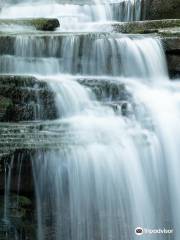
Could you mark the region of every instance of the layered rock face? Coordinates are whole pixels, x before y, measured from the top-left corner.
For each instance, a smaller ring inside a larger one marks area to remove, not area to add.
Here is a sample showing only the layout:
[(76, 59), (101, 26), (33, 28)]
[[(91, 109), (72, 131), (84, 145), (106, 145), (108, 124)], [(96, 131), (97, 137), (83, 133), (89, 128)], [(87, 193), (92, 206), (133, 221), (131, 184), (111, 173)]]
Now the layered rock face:
[(144, 14), (145, 19), (157, 20), (158, 19), (175, 19), (180, 18), (180, 1), (178, 0), (145, 0), (143, 1), (144, 7), (143, 5), (144, 11), (145, 16)]
[[(6, 117), (10, 115), (3, 115), (0, 125), (0, 169), (1, 173), (0, 178), (0, 216), (3, 220), (6, 213), (7, 222), (1, 222), (0, 235), (1, 239), (6, 240), (16, 235), (20, 239), (36, 239), (37, 223), (37, 215), (35, 201), (36, 194), (34, 185), (33, 166), (38, 157), (46, 156), (46, 152), (55, 152), (61, 150), (67, 146), (71, 140), (71, 134), (68, 130), (68, 124), (54, 121), (48, 121), (48, 113), (56, 119), (58, 115), (51, 115), (51, 108), (54, 107), (54, 95), (52, 95), (52, 90), (47, 88), (47, 82), (43, 81), (39, 81), (33, 77), (11, 76), (0, 76), (2, 86), (4, 81), (10, 86), (18, 86), (20, 96), (32, 95), (30, 101), (37, 101), (38, 97), (34, 96), (33, 91), (35, 91), (40, 87), (42, 91), (50, 93), (50, 95), (45, 95), (42, 99), (50, 101), (48, 105), (44, 105), (46, 114), (40, 115), (38, 121), (33, 121), (32, 116), (28, 115), (28, 108), (26, 104), (24, 107), (26, 119), (24, 119), (23, 111), (18, 113), (12, 111), (15, 107), (12, 102), (16, 100), (12, 88), (5, 102), (11, 101), (11, 118)], [(123, 83), (110, 82), (106, 79), (99, 80), (91, 78), (81, 78), (76, 80), (86, 87), (91, 89), (99, 101), (102, 101), (105, 107), (109, 107), (117, 114), (123, 114), (125, 117), (129, 112), (129, 102), (130, 96)], [(53, 228), (51, 221), (51, 214), (46, 210), (46, 216), (50, 230), (46, 233), (50, 239), (54, 233), (51, 232)], [(0, 88), (0, 94), (4, 96), (7, 94), (4, 88)], [(2, 106), (6, 107), (7, 103), (1, 102)], [(107, 99), (112, 99), (112, 102), (107, 101)], [(23, 104), (23, 101), (19, 101), (19, 104)], [(24, 85), (23, 92), (21, 86)], [(50, 112), (47, 111), (49, 106)], [(30, 93), (28, 88), (31, 88)], [(67, 186), (64, 188), (67, 190)]]
[(179, 77), (180, 75), (180, 39), (179, 37), (169, 38), (168, 37), (163, 39), (166, 50), (166, 54), (168, 65), (170, 76), (173, 78)]
[(13, 122), (24, 121), (50, 119), (56, 119), (56, 109), (54, 99), (54, 95), (52, 91), (48, 88), (47, 83), (35, 80), (37, 79), (29, 76), (7, 75), (0, 75), (0, 97), (1, 101), (0, 106), (0, 121), (5, 122)]

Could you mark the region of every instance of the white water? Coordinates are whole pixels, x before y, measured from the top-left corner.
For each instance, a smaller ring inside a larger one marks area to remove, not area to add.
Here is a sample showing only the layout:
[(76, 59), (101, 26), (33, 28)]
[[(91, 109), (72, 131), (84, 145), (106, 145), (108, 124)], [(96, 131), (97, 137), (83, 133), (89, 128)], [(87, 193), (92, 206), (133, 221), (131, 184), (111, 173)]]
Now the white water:
[(68, 31), (72, 32), (77, 31), (97, 31), (102, 30), (100, 26), (96, 23), (103, 23), (109, 21), (126, 21), (139, 20), (141, 16), (141, 0), (129, 0), (121, 1), (123, 0), (113, 1), (103, 1), (99, 0), (87, 1), (84, 4), (84, 1), (80, 1), (79, 0), (80, 4), (75, 0), (74, 3), (68, 2), (65, 5), (63, 1), (39, 1), (20, 1), (15, 4), (8, 4), (4, 2), (2, 5), (2, 9), (0, 13), (0, 18), (32, 18), (43, 17), (50, 18), (55, 17), (59, 19), (61, 26), (59, 31)]
[[(76, 240), (91, 239), (117, 239), (135, 239), (134, 230), (137, 226), (154, 229), (165, 229), (178, 228), (179, 218), (173, 208), (179, 204), (179, 190), (175, 183), (179, 181), (177, 167), (179, 154), (173, 139), (175, 135), (174, 127), (179, 125), (177, 120), (179, 115), (178, 109), (173, 108), (178, 104), (177, 94), (169, 83), (163, 50), (158, 40), (152, 39), (131, 40), (126, 38), (120, 40), (126, 43), (130, 54), (128, 58), (123, 58), (124, 64), (127, 68), (127, 75), (122, 78), (106, 77), (109, 84), (113, 81), (125, 84), (133, 96), (133, 100), (137, 107), (133, 116), (128, 118), (116, 113), (109, 107), (95, 101), (93, 93), (76, 82), (74, 77), (66, 75), (52, 76), (46, 78), (57, 95), (57, 106), (62, 118), (61, 122), (68, 124), (69, 139), (66, 134), (66, 145), (61, 149), (54, 152), (49, 151), (38, 157), (34, 163), (34, 169), (39, 169), (35, 173), (36, 185), (38, 194), (39, 224), (39, 239), (45, 239), (45, 232), (46, 226), (42, 200), (51, 196), (48, 209), (55, 213), (52, 217), (55, 228), (54, 233), (54, 238), (59, 239), (63, 238)], [(84, 78), (97, 79), (100, 85), (103, 78), (92, 75)], [(136, 65), (128, 72), (131, 66), (127, 63), (132, 61), (134, 55)], [(170, 235), (154, 236), (155, 239), (168, 239)], [(113, 54), (113, 61), (117, 62), (117, 55)], [(167, 126), (173, 124), (166, 134)], [(127, 57), (126, 50), (123, 46), (124, 54)], [(145, 239), (151, 239), (151, 236), (145, 236)], [(90, 74), (96, 71), (93, 67)], [(164, 126), (164, 118), (168, 120)], [(169, 164), (170, 157), (171, 161), (171, 170)], [(168, 145), (170, 140), (173, 146)], [(145, 45), (139, 44), (140, 40)], [(161, 132), (166, 135), (161, 136)], [(177, 229), (176, 235), (179, 236)], [(110, 98), (105, 100), (109, 102)], [(169, 139), (165, 141), (161, 139)]]
[[(65, 128), (59, 128), (55, 125), (48, 131), (55, 131), (60, 134), (64, 133), (63, 146), (59, 149), (40, 152), (32, 162), (34, 173), (38, 220), (38, 240), (50, 239), (61, 240), (100, 240), (136, 240), (134, 229), (138, 226), (154, 229), (174, 229), (175, 235), (148, 235), (140, 237), (144, 239), (179, 240), (180, 208), (179, 172), (180, 112), (179, 84), (169, 82), (163, 49), (158, 39), (115, 35), (98, 36), (98, 35), (80, 37), (76, 35), (67, 35), (60, 40), (53, 36), (49, 40), (41, 38), (22, 36), (16, 37), (14, 54), (4, 55), (1, 59), (1, 72), (28, 74), (34, 74), (46, 80), (55, 93), (58, 112), (61, 118), (57, 121)], [(132, 111), (130, 115), (122, 115), (121, 108), (123, 101), (128, 101)], [(9, 16), (16, 16), (22, 5), (12, 6)], [(119, 89), (124, 86), (129, 95), (124, 99), (120, 99)], [(120, 108), (119, 112), (114, 111), (110, 104), (116, 104)], [(94, 89), (100, 91), (101, 99), (94, 95)], [(79, 83), (77, 79), (85, 80), (89, 87), (85, 87), (83, 83)], [(27, 5), (29, 10), (31, 15), (31, 6)]]
[(159, 40), (157, 39), (138, 37), (131, 37), (131, 38), (121, 35), (115, 35), (114, 37), (108, 34), (96, 35), (91, 35), (70, 35), (58, 37), (54, 36), (47, 39), (46, 37), (16, 36), (13, 48), (16, 55), (2, 55), (0, 58), (0, 71), (6, 73), (16, 73), (20, 74), (25, 73), (50, 75), (64, 73), (90, 75), (109, 75), (114, 76), (137, 77), (142, 78), (144, 82), (150, 78), (152, 80), (156, 78), (161, 79), (167, 79), (167, 73), (166, 64), (162, 47)]

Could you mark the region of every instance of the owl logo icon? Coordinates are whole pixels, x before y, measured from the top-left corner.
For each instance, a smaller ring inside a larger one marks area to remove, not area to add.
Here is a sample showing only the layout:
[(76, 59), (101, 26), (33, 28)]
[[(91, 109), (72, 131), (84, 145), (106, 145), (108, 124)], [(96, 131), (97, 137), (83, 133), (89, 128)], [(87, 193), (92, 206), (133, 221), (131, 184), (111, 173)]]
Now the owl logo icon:
[(141, 227), (137, 227), (135, 230), (135, 234), (139, 236), (142, 235), (143, 235), (143, 229)]

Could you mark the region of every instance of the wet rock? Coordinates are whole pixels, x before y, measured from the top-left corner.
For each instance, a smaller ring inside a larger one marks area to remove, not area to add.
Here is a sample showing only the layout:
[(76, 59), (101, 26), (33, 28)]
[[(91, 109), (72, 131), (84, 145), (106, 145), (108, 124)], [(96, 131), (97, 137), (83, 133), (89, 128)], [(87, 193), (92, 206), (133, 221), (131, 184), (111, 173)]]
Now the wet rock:
[(32, 19), (30, 22), (31, 25), (36, 26), (34, 27), (38, 30), (47, 31), (52, 31), (54, 30), (60, 26), (59, 21), (58, 19), (45, 19), (41, 18), (43, 19)]
[(35, 30), (48, 31), (52, 31), (56, 29), (56, 28), (60, 26), (58, 19), (52, 18), (37, 18), (35, 19), (0, 19), (0, 26), (9, 25), (18, 25), (34, 27), (37, 29)]
[(15, 39), (9, 36), (5, 36), (7, 37), (0, 37), (0, 50), (1, 54), (7, 54), (14, 53), (14, 45)]
[(25, 196), (17, 195), (13, 195), (12, 197), (12, 201), (16, 201), (18, 205), (19, 206), (24, 207), (28, 207), (32, 205), (32, 203), (31, 199), (30, 199)]
[(77, 81), (81, 84), (91, 89), (95, 95), (98, 100), (102, 101), (109, 100), (107, 101), (122, 100), (130, 100), (131, 96), (129, 92), (128, 92), (124, 83), (112, 80), (106, 79), (95, 79), (85, 78), (83, 79), (78, 79)]
[[(36, 232), (37, 226), (34, 224), (36, 223), (35, 218), (36, 215), (35, 210), (35, 206), (32, 202), (31, 199), (25, 196), (20, 195), (10, 194), (7, 200), (7, 214), (8, 215), (4, 216), (4, 196), (0, 195), (0, 211), (1, 215), (0, 226), (0, 239), (3, 240), (11, 240), (16, 239), (20, 240), (31, 239), (35, 239)], [(28, 204), (24, 204), (24, 202), (28, 202)]]
[[(12, 180), (9, 187), (9, 191), (13, 193), (21, 193), (31, 196), (34, 194), (34, 187), (32, 170), (31, 161), (31, 155), (32, 157), (34, 153), (35, 154), (34, 150), (22, 149), (11, 151), (9, 151), (9, 153), (5, 155), (0, 157), (0, 188), (0, 192), (4, 192), (7, 187), (5, 184), (5, 178), (7, 182), (8, 181), (8, 177)], [(29, 205), (30, 203), (24, 198), (19, 198), (19, 200), (22, 206)], [(2, 150), (2, 145), (1, 147), (1, 152)], [(6, 152), (8, 152), (7, 149)]]
[(133, 110), (132, 106), (129, 102), (125, 101), (121, 103), (121, 112), (123, 116), (129, 116), (133, 114)]
[(165, 48), (166, 53), (171, 54), (180, 54), (180, 37), (163, 37), (162, 40), (163, 44)]
[(14, 121), (12, 122), (22, 121), (46, 119), (54, 119), (57, 117), (57, 113), (54, 98), (54, 93), (48, 87), (47, 82), (40, 81), (33, 77), (29, 76), (4, 75), (0, 75), (0, 121), (5, 122), (3, 121), (9, 122)]
[(117, 32), (133, 34), (138, 33), (144, 33), (142, 34), (149, 33), (159, 33), (157, 32), (161, 29), (168, 28), (180, 27), (180, 19), (162, 19), (164, 20), (138, 21), (134, 22), (116, 23), (112, 24), (113, 30)]
[(180, 55), (173, 55), (169, 54), (167, 55), (167, 59), (170, 75), (172, 77), (179, 77), (180, 75)]
[(10, 109), (8, 108), (11, 108), (13, 104), (12, 100), (9, 98), (4, 97), (0, 95), (0, 119), (4, 119), (8, 110)]
[(13, 74), (8, 75), (4, 74), (6, 75), (0, 75), (0, 85), (2, 85), (14, 87), (22, 87), (41, 88), (46, 87), (47, 89), (47, 83), (43, 81), (37, 80), (34, 76), (24, 75), (11, 75)]
[(144, 18), (147, 19), (165, 19), (180, 18), (180, 1), (178, 0), (143, 0), (143, 6), (142, 10), (144, 14)]
[(35, 121), (37, 122), (23, 122), (17, 124), (13, 123), (0, 123), (0, 136), (1, 134), (0, 143), (0, 156), (4, 158), (10, 152), (23, 149), (23, 153), (26, 149), (28, 151), (42, 149), (47, 149), (51, 148), (55, 149), (62, 148), (68, 144), (70, 140), (73, 145), (71, 134), (67, 130), (70, 125), (66, 122), (62, 123), (59, 121), (39, 121), (41, 122)]
[(117, 101), (115, 102), (104, 102), (103, 105), (107, 106), (112, 108), (114, 112), (118, 115), (121, 115), (126, 117), (130, 117), (134, 114), (134, 110), (132, 104), (130, 102), (126, 101)]
[(37, 226), (36, 225), (36, 216), (34, 198), (34, 187), (32, 170), (31, 161), (31, 155), (32, 157), (35, 151), (22, 149), (20, 150), (10, 151), (0, 155), (0, 240), (12, 240), (16, 239), (21, 240), (35, 239)]
[(176, 37), (180, 37), (180, 27), (172, 27), (174, 28), (169, 28), (159, 29), (158, 31), (158, 35), (160, 35), (162, 37), (172, 37), (170, 38)]
[(162, 40), (166, 54), (167, 61), (169, 72), (171, 78), (176, 78), (180, 76), (180, 37), (163, 37)]

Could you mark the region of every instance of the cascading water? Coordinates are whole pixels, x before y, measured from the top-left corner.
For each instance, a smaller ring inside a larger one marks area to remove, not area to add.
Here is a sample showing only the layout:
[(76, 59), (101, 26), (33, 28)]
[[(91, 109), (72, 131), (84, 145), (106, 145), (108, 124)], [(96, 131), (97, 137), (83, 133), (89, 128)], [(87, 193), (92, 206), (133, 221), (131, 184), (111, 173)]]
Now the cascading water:
[[(85, 34), (86, 35), (64, 36), (59, 37), (53, 36), (48, 39), (43, 36), (38, 38), (29, 36), (19, 36), (15, 37), (14, 47), (10, 53), (15, 55), (3, 55), (0, 58), (0, 70), (4, 73), (25, 73), (44, 74), (48, 75), (62, 73), (90, 75), (99, 75), (143, 77), (154, 77), (158, 75), (160, 77), (167, 78), (167, 71), (165, 67), (165, 61), (162, 56), (164, 56), (160, 42), (151, 38), (135, 37), (129, 38), (122, 35), (114, 36), (107, 34), (93, 35)], [(150, 56), (147, 60), (147, 51)], [(153, 56), (154, 62), (150, 61)], [(146, 57), (146, 63), (144, 60)]]
[[(41, 154), (33, 161), (35, 172), (39, 214), (39, 239), (46, 239), (46, 232), (47, 226), (45, 214), (49, 215), (42, 206), (43, 201), (50, 204), (44, 208), (53, 209), (52, 224), (55, 228), (54, 233), (54, 239), (64, 239), (130, 239), (134, 238), (134, 227), (141, 226), (151, 228), (172, 228), (171, 209), (168, 202), (169, 196), (162, 184), (166, 177), (166, 169), (161, 162), (163, 158), (163, 150), (161, 146), (161, 140), (154, 130), (153, 119), (146, 102), (141, 96), (141, 88), (146, 88), (151, 92), (155, 88), (154, 83), (156, 77), (160, 80), (159, 85), (163, 80), (168, 80), (163, 51), (159, 41), (151, 38), (130, 40), (129, 38), (122, 38), (121, 42), (123, 47), (124, 61), (124, 65), (129, 68), (132, 62), (134, 67), (121, 78), (106, 77), (109, 84), (113, 81), (123, 84), (127, 84), (129, 90), (138, 106), (143, 103), (145, 107), (144, 117), (140, 116), (138, 109), (136, 114), (128, 118), (114, 112), (106, 103), (111, 102), (111, 98), (100, 99), (103, 103), (97, 102), (95, 97), (91, 91), (83, 87), (70, 76), (65, 75), (47, 78), (57, 97), (57, 106), (62, 118), (61, 125), (68, 125), (69, 134), (64, 137), (64, 144), (59, 151), (48, 151), (43, 154), (43, 168)], [(85, 80), (90, 82), (89, 78), (95, 78), (99, 82), (104, 80), (100, 77), (94, 76), (96, 68), (91, 67), (91, 76), (84, 76)], [(117, 54), (112, 54), (113, 61), (117, 61)], [(160, 168), (164, 168), (164, 173), (159, 172)], [(118, 102), (118, 96), (113, 100)], [(58, 131), (64, 131), (63, 127)], [(60, 217), (57, 213), (63, 213)], [(168, 223), (163, 219), (169, 219)], [(166, 239), (165, 235), (160, 239)], [(150, 52), (154, 58), (149, 56)], [(167, 209), (165, 214), (163, 208)], [(75, 78), (82, 78), (82, 75)], [(168, 180), (165, 186), (169, 185)], [(143, 41), (143, 45), (138, 41)], [(141, 99), (142, 103), (138, 104)], [(127, 50), (124, 46), (125, 42)]]
[(78, 31), (101, 31), (101, 27), (96, 26), (97, 23), (111, 21), (127, 21), (140, 20), (141, 16), (141, 0), (132, 0), (104, 1), (100, 0), (84, 1), (79, 0), (67, 1), (45, 0), (47, 1), (20, 1), (14, 2), (17, 4), (11, 4), (15, 1), (12, 1), (8, 4), (4, 3), (0, 13), (0, 18), (11, 18), (50, 17), (56, 17), (60, 20), (61, 24), (60, 31), (71, 32)]
[[(51, 133), (55, 132), (62, 137), (59, 149), (53, 149), (40, 151), (31, 159), (33, 168), (36, 197), (38, 229), (37, 240), (53, 239), (58, 240), (103, 240), (136, 239), (134, 228), (139, 227), (154, 229), (176, 229), (176, 234), (171, 239), (179, 240), (180, 234), (178, 229), (180, 222), (179, 212), (180, 207), (179, 174), (179, 163), (178, 158), (180, 154), (178, 146), (180, 140), (179, 123), (179, 89), (178, 84), (169, 82), (163, 49), (159, 40), (151, 37), (129, 36), (108, 33), (104, 34), (67, 34), (47, 36), (20, 35), (13, 38), (13, 47), (0, 57), (0, 73), (34, 74), (40, 79), (46, 80), (56, 96), (56, 102), (59, 118), (47, 129)], [(47, 8), (52, 7), (47, 16), (57, 16), (62, 9), (67, 13), (84, 14), (84, 10), (91, 10), (88, 6), (61, 5), (59, 9), (51, 3), (43, 8), (39, 1), (38, 5), (19, 4), (3, 8), (0, 17), (2, 17), (9, 11), (8, 17), (25, 16), (26, 12), (17, 9), (28, 9), (30, 16), (45, 16)], [(127, 4), (140, 4), (140, 1), (126, 1), (123, 6), (126, 13), (124, 19), (120, 10), (121, 20), (130, 20), (134, 19), (126, 8)], [(167, 234), (153, 235), (154, 239), (170, 239), (171, 235)], [(144, 235), (143, 239), (152, 239), (152, 235)], [(120, 96), (120, 92), (124, 92), (124, 97)], [(88, 21), (93, 21), (92, 14)], [(38, 11), (34, 11), (35, 5)], [(78, 22), (77, 27), (81, 28)]]

